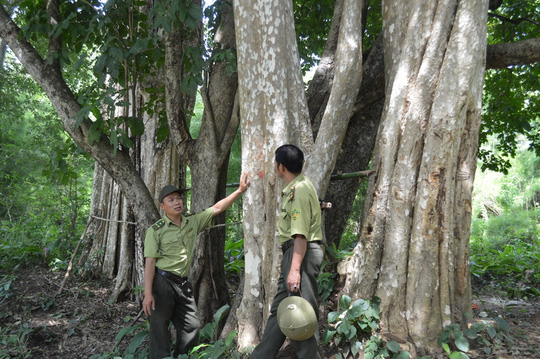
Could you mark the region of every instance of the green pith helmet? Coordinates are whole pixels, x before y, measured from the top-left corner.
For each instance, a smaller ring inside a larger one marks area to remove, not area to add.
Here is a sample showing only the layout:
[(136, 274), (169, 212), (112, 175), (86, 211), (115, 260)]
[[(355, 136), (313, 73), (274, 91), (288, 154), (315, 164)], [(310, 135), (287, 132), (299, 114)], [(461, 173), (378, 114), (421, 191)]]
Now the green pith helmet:
[(308, 339), (314, 335), (317, 327), (317, 321), (315, 311), (309, 302), (304, 298), (297, 296), (289, 296), (281, 301), (278, 307), (277, 314), (277, 319), (279, 327), (285, 336), (296, 341), (302, 341)]

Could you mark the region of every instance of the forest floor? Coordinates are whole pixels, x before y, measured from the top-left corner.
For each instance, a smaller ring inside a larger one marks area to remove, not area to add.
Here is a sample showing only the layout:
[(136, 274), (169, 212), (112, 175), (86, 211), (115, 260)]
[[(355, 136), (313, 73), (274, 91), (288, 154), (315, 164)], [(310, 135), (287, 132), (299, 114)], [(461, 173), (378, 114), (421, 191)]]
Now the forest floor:
[[(30, 269), (19, 270), (8, 291), (0, 289), (0, 358), (88, 358), (93, 355), (114, 352), (117, 345), (115, 338), (122, 329), (132, 325), (140, 310), (140, 306), (132, 301), (109, 304), (108, 300), (111, 284), (106, 285), (97, 281), (68, 280), (63, 293), (55, 298), (65, 273), (51, 271), (45, 268), (35, 267)], [(472, 358), (540, 358), (540, 301), (506, 301), (492, 296), (484, 295), (475, 298), (474, 302), (479, 308), (475, 313), (485, 310), (491, 318), (498, 314), (502, 315), (509, 324), (513, 343), (511, 347), (505, 344), (495, 349), (491, 356), (478, 349), (473, 350), (468, 354)], [(121, 354), (129, 343), (130, 337), (121, 341)], [(320, 348), (324, 358), (334, 357), (325, 353), (326, 348)], [(285, 351), (279, 356), (283, 358), (291, 357)], [(144, 319), (140, 318), (137, 323), (144, 325)], [(143, 341), (143, 346), (148, 344)]]

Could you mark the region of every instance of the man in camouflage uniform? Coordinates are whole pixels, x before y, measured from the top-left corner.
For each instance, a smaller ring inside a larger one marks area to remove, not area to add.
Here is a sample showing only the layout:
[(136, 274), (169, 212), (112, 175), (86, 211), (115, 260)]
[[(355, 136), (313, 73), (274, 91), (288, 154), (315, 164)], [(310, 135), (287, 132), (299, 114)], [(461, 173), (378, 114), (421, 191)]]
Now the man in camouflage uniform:
[(188, 353), (197, 343), (200, 322), (196, 314), (197, 309), (191, 286), (187, 279), (195, 248), (197, 235), (211, 225), (212, 218), (226, 210), (249, 186), (247, 175), (243, 174), (241, 178), (239, 188), (233, 193), (202, 212), (191, 215), (183, 215), (183, 203), (180, 190), (174, 186), (168, 185), (163, 188), (159, 195), (160, 207), (165, 213), (164, 217), (149, 228), (146, 233), (144, 253), (145, 259), (144, 290), (143, 310), (146, 316), (150, 316), (150, 344), (149, 355), (150, 359), (170, 357), (169, 338), (169, 323), (172, 322), (176, 329), (177, 335), (174, 357)]
[[(261, 341), (249, 358), (254, 359), (264, 359), (275, 358), (286, 337), (280, 330), (277, 320), (277, 309), (281, 301), (292, 293), (299, 294), (311, 304), (318, 319), (318, 300), (317, 277), (319, 273), (323, 258), (323, 253), (319, 246), (322, 242), (321, 217), (321, 211), (318, 196), (311, 181), (301, 173), (303, 167), (304, 157), (300, 149), (292, 145), (283, 145), (276, 150), (275, 155), (276, 173), (288, 184), (282, 192), (281, 214), (277, 224), (278, 230), (278, 239), (283, 251), (283, 256), (281, 264), (281, 272), (278, 282), (277, 292), (271, 307), (271, 314), (269, 318)], [(315, 336), (303, 341), (294, 341), (295, 350), (298, 358), (311, 359), (319, 359), (318, 346), (318, 329)]]

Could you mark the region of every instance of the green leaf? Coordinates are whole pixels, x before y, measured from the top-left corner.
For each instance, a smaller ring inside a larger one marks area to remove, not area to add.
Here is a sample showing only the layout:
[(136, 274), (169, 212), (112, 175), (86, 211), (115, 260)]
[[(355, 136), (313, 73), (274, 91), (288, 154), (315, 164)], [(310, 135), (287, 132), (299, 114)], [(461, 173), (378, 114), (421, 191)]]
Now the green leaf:
[(110, 47), (109, 50), (111, 57), (117, 60), (123, 60), (124, 57), (123, 52), (122, 50), (116, 47)]
[(393, 357), (395, 359), (410, 359), (410, 353), (408, 351), (404, 351), (404, 350), (400, 352), (399, 353), (398, 355)]
[(339, 318), (341, 314), (341, 312), (335, 311), (328, 313), (328, 323), (333, 323), (339, 320)]
[(351, 326), (348, 333), (346, 335), (349, 340), (351, 340), (356, 337), (357, 333), (357, 329), (352, 325)]
[(227, 348), (223, 346), (223, 344), (222, 340), (218, 340), (218, 341), (214, 343), (211, 354), (209, 358), (210, 359), (217, 359), (221, 358), (226, 349)]
[(132, 45), (129, 51), (129, 55), (132, 55), (140, 53), (149, 49), (149, 44), (148, 40), (140, 38), (138, 38)]
[(125, 335), (130, 334), (137, 328), (134, 327), (125, 327), (116, 335), (115, 340), (115, 341), (119, 342), (120, 341), (124, 338)]
[(193, 19), (198, 20), (202, 19), (203, 15), (201, 6), (191, 5), (188, 10), (189, 14)]
[(207, 323), (200, 331), (200, 337), (207, 340), (212, 340), (213, 338), (213, 327), (211, 323)]
[(82, 66), (85, 61), (87, 57), (87, 53), (85, 52), (83, 52), (79, 57), (75, 63), (73, 67), (73, 71), (77, 71)]
[(369, 309), (370, 307), (370, 302), (362, 299), (361, 299), (354, 301), (354, 303), (352, 305), (353, 308), (357, 308), (361, 310), (361, 311), (365, 311)]
[(363, 347), (362, 342), (358, 341), (352, 345), (351, 350), (353, 351), (354, 355), (355, 358), (357, 356), (355, 355), (363, 349)]
[(127, 123), (130, 129), (133, 136), (139, 136), (143, 134), (144, 132), (144, 123), (140, 118), (134, 117), (130, 117), (128, 123)]
[(349, 322), (345, 321), (344, 320), (337, 328), (337, 332), (344, 335), (348, 336), (353, 327), (352, 326)]
[(237, 330), (233, 330), (227, 334), (227, 336), (225, 340), (225, 345), (228, 347), (230, 347), (232, 344), (236, 336), (237, 332)]
[(117, 131), (113, 129), (111, 132), (109, 139), (110, 142), (113, 147), (114, 151), (115, 156), (118, 148), (118, 140)]
[(158, 130), (156, 134), (157, 140), (158, 143), (163, 142), (167, 137), (169, 133), (169, 128), (167, 123), (164, 124), (162, 123)]
[(455, 343), (456, 347), (460, 350), (464, 352), (467, 352), (469, 349), (469, 342), (464, 336), (460, 336), (462, 337), (456, 338)]
[(470, 339), (474, 339), (478, 337), (478, 331), (473, 327), (469, 328), (471, 329), (465, 329), (463, 332), (463, 333), (466, 337)]
[(75, 126), (78, 127), (82, 123), (85, 118), (87, 118), (90, 112), (90, 110), (89, 106), (85, 106), (79, 110), (76, 116), (77, 116), (77, 118)]
[(463, 337), (463, 333), (459, 327), (459, 325), (457, 329), (456, 327), (453, 332), (454, 338), (458, 339), (459, 338)]
[(386, 346), (390, 351), (394, 353), (398, 353), (401, 351), (401, 347), (398, 342), (394, 340), (390, 340), (386, 345)]
[(219, 322), (229, 310), (231, 306), (227, 305), (227, 304), (218, 309), (218, 311), (213, 315), (214, 322), (219, 323)]
[(350, 297), (346, 295), (344, 295), (340, 298), (339, 305), (339, 309), (341, 310), (345, 310), (349, 309), (350, 306), (352, 301)]
[(454, 352), (451, 352), (453, 353), (449, 354), (450, 359), (460, 359), (461, 357), (460, 352), (456, 352), (458, 351)]
[(127, 349), (128, 354), (129, 353), (135, 353), (137, 349), (145, 338), (150, 334), (146, 331), (142, 331), (138, 333), (137, 333), (132, 340), (129, 345)]
[(450, 355), (451, 352), (448, 344), (447, 343), (443, 343), (441, 344), (446, 353)]
[(494, 338), (496, 335), (497, 334), (495, 329), (493, 327), (489, 327), (487, 328), (486, 329), (486, 330), (488, 334), (491, 337), (489, 338)]
[(336, 330), (327, 328), (323, 333), (322, 339), (322, 343), (325, 345), (329, 344), (330, 342), (333, 338), (336, 333)]
[(347, 315), (351, 318), (360, 318), (364, 312), (363, 308), (360, 306), (354, 306), (354, 305), (348, 310), (348, 314)]
[(510, 331), (510, 327), (507, 321), (503, 318), (499, 316), (500, 317), (496, 317), (495, 320), (498, 325), (503, 331), (508, 332)]
[(94, 72), (97, 73), (102, 73), (105, 67), (108, 57), (106, 54), (102, 54), (98, 59), (94, 67)]
[(95, 142), (99, 141), (101, 134), (97, 125), (94, 123), (91, 127), (90, 125), (88, 136), (88, 141), (91, 145), (92, 144)]
[(178, 19), (183, 23), (185, 23), (187, 19), (188, 11), (188, 9), (184, 6), (182, 6), (178, 8)]

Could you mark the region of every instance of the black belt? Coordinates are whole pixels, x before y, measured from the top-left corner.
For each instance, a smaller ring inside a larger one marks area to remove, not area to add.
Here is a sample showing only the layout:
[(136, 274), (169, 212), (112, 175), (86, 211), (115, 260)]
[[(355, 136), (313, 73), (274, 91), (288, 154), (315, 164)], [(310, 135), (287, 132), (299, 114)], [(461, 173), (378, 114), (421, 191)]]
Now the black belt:
[(170, 272), (164, 271), (158, 268), (156, 268), (156, 272), (161, 275), (162, 275), (170, 280), (175, 283), (181, 286), (184, 286), (188, 281), (187, 282), (187, 277), (181, 277), (174, 274)]
[[(294, 246), (294, 239), (290, 239), (292, 240), (289, 240), (283, 244), (282, 243), (281, 249), (282, 247), (282, 251), (284, 254), (286, 250), (293, 246)], [(307, 243), (310, 244), (312, 244), (311, 243), (319, 245), (322, 244), (322, 241), (311, 241)]]

